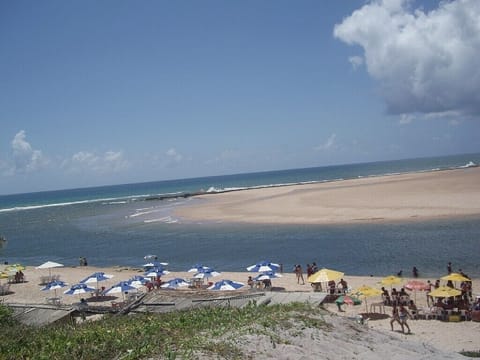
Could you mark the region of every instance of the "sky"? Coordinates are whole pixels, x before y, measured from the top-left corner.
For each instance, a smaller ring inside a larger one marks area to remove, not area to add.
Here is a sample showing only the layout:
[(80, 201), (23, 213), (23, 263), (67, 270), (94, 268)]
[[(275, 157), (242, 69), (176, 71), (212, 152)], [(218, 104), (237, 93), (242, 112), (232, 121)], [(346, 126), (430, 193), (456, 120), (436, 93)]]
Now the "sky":
[(387, 0), (365, 1), (360, 0), (168, 1), (126, 1), (120, 0), (90, 1), (17, 1), (0, 2), (0, 194), (6, 194), (286, 169), (480, 152), (480, 0)]

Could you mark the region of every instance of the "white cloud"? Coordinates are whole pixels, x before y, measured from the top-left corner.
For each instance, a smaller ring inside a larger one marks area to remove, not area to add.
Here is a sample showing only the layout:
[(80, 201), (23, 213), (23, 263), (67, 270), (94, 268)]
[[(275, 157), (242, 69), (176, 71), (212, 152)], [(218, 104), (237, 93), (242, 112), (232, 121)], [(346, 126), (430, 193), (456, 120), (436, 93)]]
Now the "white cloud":
[(172, 148), (170, 148), (166, 153), (167, 157), (171, 160), (170, 161), (178, 162), (182, 161), (183, 157), (180, 153), (178, 153), (176, 149)]
[(65, 161), (62, 165), (67, 171), (76, 173), (87, 172), (92, 172), (100, 174), (116, 173), (128, 169), (130, 165), (128, 161), (124, 157), (122, 152), (108, 151), (100, 155), (87, 151), (81, 151), (76, 153), (69, 159)]
[[(33, 149), (29, 142), (26, 139), (26, 132), (21, 129), (14, 137), (11, 143), (13, 165), (8, 168), (7, 173), (12, 174), (24, 172), (32, 172), (43, 168), (48, 165), (49, 161), (42, 153), (40, 150)], [(3, 166), (7, 168), (7, 165)]]
[(174, 167), (181, 163), (184, 158), (182, 154), (181, 154), (174, 148), (169, 148), (165, 154), (166, 156), (166, 162), (165, 166), (168, 167)]
[(314, 148), (315, 151), (325, 151), (330, 149), (335, 148), (336, 144), (335, 142), (336, 138), (336, 134), (334, 133), (330, 135), (330, 136), (326, 141), (326, 142), (315, 147)]
[(480, 115), (480, 68), (478, 64), (478, 55), (480, 51), (480, 0), (468, 0), (441, 1), (436, 9), (428, 12), (413, 8), (414, 2), (410, 0), (378, 0), (372, 1), (355, 11), (340, 24), (335, 25), (334, 36), (350, 45), (360, 45), (364, 52), (363, 56), (368, 73), (379, 82), (389, 112), (393, 114), (424, 113), (438, 113), (456, 111), (471, 115)]
[(415, 116), (410, 114), (401, 114), (399, 122), (402, 125), (410, 124), (415, 118)]
[(348, 59), (352, 66), (354, 70), (355, 70), (364, 64), (364, 59), (360, 56), (352, 56)]

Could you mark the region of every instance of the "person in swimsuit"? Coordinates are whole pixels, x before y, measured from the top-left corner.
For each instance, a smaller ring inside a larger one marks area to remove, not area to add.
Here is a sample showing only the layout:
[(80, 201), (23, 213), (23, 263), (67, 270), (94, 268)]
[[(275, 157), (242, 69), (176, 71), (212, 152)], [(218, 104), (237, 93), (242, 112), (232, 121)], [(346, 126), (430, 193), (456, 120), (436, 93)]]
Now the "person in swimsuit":
[(402, 326), (402, 333), (404, 333), (404, 328), (405, 326), (408, 330), (408, 334), (412, 332), (411, 331), (407, 322), (407, 318), (411, 318), (411, 316), (407, 309), (402, 305), (400, 305), (398, 312), (400, 322)]

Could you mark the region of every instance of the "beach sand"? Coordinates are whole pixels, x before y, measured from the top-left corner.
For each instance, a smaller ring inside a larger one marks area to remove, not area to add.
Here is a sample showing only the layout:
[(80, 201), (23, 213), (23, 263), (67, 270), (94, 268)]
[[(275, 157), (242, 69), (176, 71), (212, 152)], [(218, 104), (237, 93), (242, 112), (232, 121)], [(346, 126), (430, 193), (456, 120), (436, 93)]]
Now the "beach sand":
[(242, 222), (257, 223), (310, 224), (421, 220), (446, 217), (480, 215), (480, 168), (461, 169), (363, 178), (322, 183), (261, 188), (198, 196), (186, 206), (178, 208), (175, 212), (176, 216), (188, 221), (205, 222)]
[[(480, 323), (471, 321), (451, 322), (444, 322), (437, 320), (408, 320), (413, 334), (407, 335), (400, 333), (398, 323), (394, 332), (390, 330), (390, 317), (378, 320), (372, 320), (375, 316), (371, 314), (367, 327), (377, 330), (381, 334), (385, 334), (394, 341), (413, 341), (426, 344), (447, 352), (458, 352), (463, 350), (480, 351), (480, 342), (477, 337), (480, 332)], [(54, 291), (41, 291), (40, 277), (49, 275), (49, 270), (40, 270), (28, 266), (25, 271), (26, 283), (10, 284), (11, 293), (0, 297), (5, 304), (46, 304), (46, 298), (54, 295)], [(132, 276), (142, 274), (142, 269), (135, 269), (123, 267), (101, 268), (87, 267), (64, 267), (52, 269), (52, 274), (58, 274), (62, 280), (72, 285), (96, 271), (102, 271), (115, 277), (99, 284), (100, 287), (104, 285), (107, 289), (119, 281), (126, 280)], [(284, 273), (283, 277), (272, 280), (273, 287), (279, 291), (300, 291), (313, 293), (313, 289), (307, 281), (303, 284), (298, 284), (294, 273)], [(351, 318), (366, 311), (364, 303), (356, 306), (343, 305), (344, 312), (339, 312), (335, 303), (327, 303), (323, 305), (335, 316)], [(355, 289), (362, 285), (367, 285), (380, 288), (379, 282), (382, 278), (372, 277), (347, 276), (344, 277), (350, 288)], [(257, 274), (245, 272), (225, 272), (212, 280), (229, 279), (246, 283), (248, 276)], [(77, 303), (82, 296), (88, 299), (90, 295), (66, 295), (62, 292), (67, 288), (57, 290), (57, 296), (61, 296), (63, 304)], [(193, 273), (183, 272), (173, 272), (164, 276), (162, 280), (167, 281), (176, 277), (191, 278)], [(418, 307), (426, 306), (426, 297), (424, 292), (417, 292), (416, 296)], [(479, 294), (480, 284), (479, 279), (473, 279), (474, 294)], [(367, 298), (367, 305), (380, 301), (380, 297)], [(100, 302), (91, 303), (101, 305), (110, 305), (111, 298), (104, 303)], [(245, 288), (231, 293), (233, 294), (251, 291)], [(387, 343), (381, 346), (386, 352), (388, 349)], [(392, 308), (386, 307), (386, 311), (389, 316)], [(398, 290), (402, 285), (394, 285)], [(343, 347), (353, 346), (345, 343)], [(352, 357), (356, 350), (352, 348)], [(333, 351), (331, 359), (336, 357)], [(296, 358), (294, 352), (290, 358)], [(404, 278), (404, 283), (411, 278)], [(427, 279), (433, 282), (437, 279)], [(6, 283), (3, 278), (2, 283)]]

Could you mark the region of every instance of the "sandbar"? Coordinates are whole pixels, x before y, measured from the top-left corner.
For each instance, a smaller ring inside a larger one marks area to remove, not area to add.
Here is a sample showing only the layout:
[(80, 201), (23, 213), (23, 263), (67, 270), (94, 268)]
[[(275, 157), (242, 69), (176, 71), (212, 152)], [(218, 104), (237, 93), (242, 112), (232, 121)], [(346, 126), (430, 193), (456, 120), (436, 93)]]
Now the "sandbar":
[(289, 224), (328, 224), (419, 220), (480, 215), (480, 167), (462, 169), (412, 173), (342, 180), (320, 183), (259, 188), (195, 196), (187, 205), (178, 207), (173, 215), (185, 221), (206, 222), (231, 222)]

